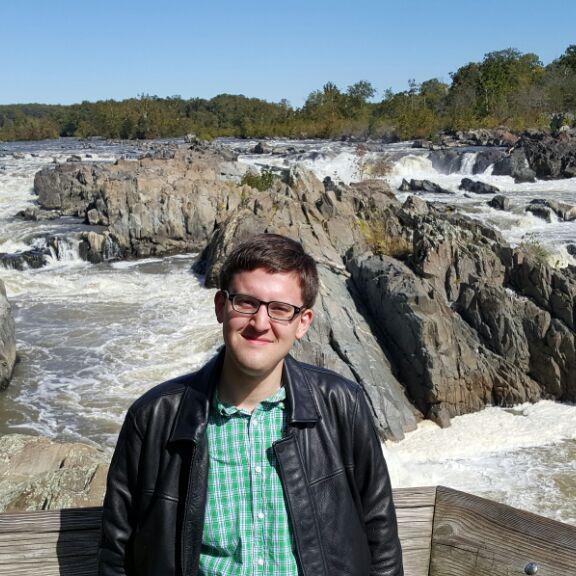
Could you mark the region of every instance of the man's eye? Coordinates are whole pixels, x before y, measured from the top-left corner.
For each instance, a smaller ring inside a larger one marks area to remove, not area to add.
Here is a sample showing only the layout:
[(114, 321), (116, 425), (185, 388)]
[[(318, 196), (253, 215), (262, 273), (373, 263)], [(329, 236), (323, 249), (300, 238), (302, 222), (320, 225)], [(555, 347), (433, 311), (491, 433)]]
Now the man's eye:
[(239, 308), (246, 310), (255, 310), (258, 306), (258, 302), (250, 297), (242, 296), (236, 296), (234, 300), (234, 304)]
[(277, 302), (272, 302), (269, 306), (270, 313), (271, 313), (283, 316), (291, 316), (293, 312), (293, 307), (288, 304)]

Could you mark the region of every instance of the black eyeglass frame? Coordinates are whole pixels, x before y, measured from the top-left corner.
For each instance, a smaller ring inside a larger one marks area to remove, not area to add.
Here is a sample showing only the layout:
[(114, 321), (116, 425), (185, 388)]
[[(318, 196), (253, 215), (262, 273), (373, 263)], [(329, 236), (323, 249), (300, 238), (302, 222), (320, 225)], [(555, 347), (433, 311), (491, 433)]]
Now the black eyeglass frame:
[[(307, 308), (306, 306), (299, 307), (289, 303), (278, 301), (264, 301), (250, 295), (237, 293), (233, 294), (226, 290), (221, 290), (221, 292), (225, 294), (227, 299), (230, 301), (235, 312), (248, 316), (252, 316), (258, 313), (261, 306), (265, 304), (268, 317), (272, 320), (282, 322), (291, 322), (299, 314)], [(242, 296), (258, 302), (258, 308), (253, 312), (246, 312), (238, 310), (234, 305), (234, 298), (237, 296)], [(290, 306), (293, 310), (293, 315), (289, 318), (275, 318), (270, 315), (269, 306), (271, 304), (281, 304), (286, 306)]]

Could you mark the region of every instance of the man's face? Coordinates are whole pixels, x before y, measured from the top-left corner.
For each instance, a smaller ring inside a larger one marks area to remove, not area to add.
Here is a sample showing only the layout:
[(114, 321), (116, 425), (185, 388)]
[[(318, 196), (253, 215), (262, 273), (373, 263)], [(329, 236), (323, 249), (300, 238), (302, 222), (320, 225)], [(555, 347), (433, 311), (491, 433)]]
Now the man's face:
[[(224, 293), (220, 291), (215, 295), (215, 308), (218, 321), (223, 324), (223, 334), (226, 347), (227, 360), (232, 362), (235, 368), (247, 376), (254, 378), (266, 376), (273, 371), (289, 352), (295, 340), (302, 338), (310, 326), (313, 315), (312, 310), (306, 309), (289, 321), (270, 320), (265, 305), (261, 305), (258, 311), (253, 315), (246, 315), (235, 311)], [(230, 294), (242, 294), (252, 296), (263, 301), (277, 301), (291, 304), (300, 308), (303, 304), (300, 285), (296, 273), (270, 273), (263, 269), (235, 273), (229, 288)]]

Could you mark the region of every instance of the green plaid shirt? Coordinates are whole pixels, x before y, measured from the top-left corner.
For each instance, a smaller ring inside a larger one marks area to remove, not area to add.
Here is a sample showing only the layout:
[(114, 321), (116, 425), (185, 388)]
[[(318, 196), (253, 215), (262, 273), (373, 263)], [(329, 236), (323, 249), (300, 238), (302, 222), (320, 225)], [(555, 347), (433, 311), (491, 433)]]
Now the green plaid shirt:
[(285, 420), (285, 388), (281, 387), (275, 394), (262, 401), (251, 413), (222, 402), (216, 392), (211, 408), (207, 428), (209, 463), (207, 502), (199, 569), (199, 576), (298, 576), (293, 536), (286, 509), (283, 491), (271, 442), (281, 438)]

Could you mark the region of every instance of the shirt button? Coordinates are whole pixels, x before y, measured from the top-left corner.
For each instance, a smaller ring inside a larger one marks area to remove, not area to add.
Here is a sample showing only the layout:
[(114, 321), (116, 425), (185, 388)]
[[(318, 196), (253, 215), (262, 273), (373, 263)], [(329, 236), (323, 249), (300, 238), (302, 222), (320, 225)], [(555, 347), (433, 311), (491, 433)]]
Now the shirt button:
[(263, 512), (259, 512), (257, 515), (259, 519), (263, 519), (264, 518), (264, 514)]
[(259, 566), (263, 566), (264, 564), (264, 560), (263, 558), (259, 558), (257, 561), (257, 562)]
[(256, 465), (258, 466), (255, 466), (255, 472), (257, 473), (261, 473), (262, 470), (260, 466)]

